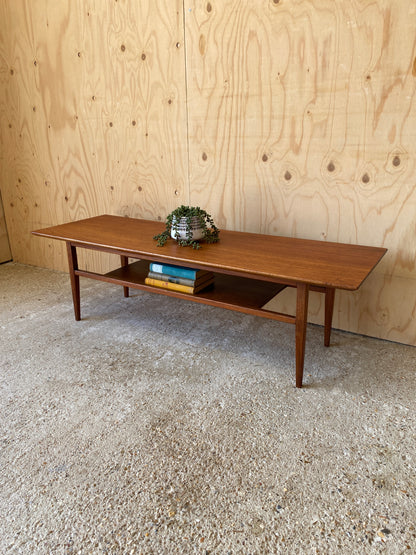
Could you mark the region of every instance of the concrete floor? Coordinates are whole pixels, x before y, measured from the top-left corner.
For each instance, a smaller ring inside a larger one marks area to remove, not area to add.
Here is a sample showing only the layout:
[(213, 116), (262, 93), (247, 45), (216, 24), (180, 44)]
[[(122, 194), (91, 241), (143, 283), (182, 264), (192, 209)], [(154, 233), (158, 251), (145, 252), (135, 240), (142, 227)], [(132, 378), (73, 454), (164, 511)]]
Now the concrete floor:
[(334, 331), (331, 349), (323, 348), (323, 329), (308, 325), (304, 389), (294, 388), (294, 327), (276, 322), (136, 291), (126, 300), (121, 288), (89, 280), (81, 281), (82, 322), (74, 321), (68, 275), (11, 263), (0, 266), (0, 440), (0, 553), (110, 553), (177, 554), (354, 553), (416, 553), (416, 348)]

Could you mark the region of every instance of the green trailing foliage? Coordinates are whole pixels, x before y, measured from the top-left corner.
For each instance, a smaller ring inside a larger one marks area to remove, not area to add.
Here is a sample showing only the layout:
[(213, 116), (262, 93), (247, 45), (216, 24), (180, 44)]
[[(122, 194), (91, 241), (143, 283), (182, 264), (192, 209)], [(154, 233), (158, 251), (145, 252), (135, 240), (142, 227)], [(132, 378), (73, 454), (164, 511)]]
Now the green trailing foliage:
[[(199, 207), (193, 207), (181, 205), (169, 214), (166, 219), (166, 230), (152, 238), (158, 241), (158, 246), (164, 246), (171, 235), (172, 230), (180, 246), (190, 246), (195, 249), (201, 249), (200, 241), (204, 241), (207, 243), (214, 243), (219, 241), (219, 230), (216, 226), (211, 215)], [(193, 239), (192, 226), (196, 220), (202, 229), (203, 238), (197, 240)], [(179, 223), (183, 224), (183, 218), (186, 223), (186, 239), (179, 239), (180, 235), (179, 230)]]

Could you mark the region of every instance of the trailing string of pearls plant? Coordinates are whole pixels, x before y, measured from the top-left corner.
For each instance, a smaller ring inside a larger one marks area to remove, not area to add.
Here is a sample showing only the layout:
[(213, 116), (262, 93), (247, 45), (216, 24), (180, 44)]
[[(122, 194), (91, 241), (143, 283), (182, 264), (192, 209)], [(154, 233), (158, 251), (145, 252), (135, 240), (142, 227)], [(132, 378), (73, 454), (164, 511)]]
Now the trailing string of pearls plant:
[(214, 243), (219, 241), (219, 230), (216, 226), (211, 215), (199, 207), (194, 207), (181, 205), (168, 215), (165, 222), (166, 228), (161, 234), (154, 236), (154, 239), (158, 241), (158, 246), (164, 246), (170, 237), (178, 241), (179, 246), (190, 246), (195, 249), (201, 249), (200, 241), (204, 241), (207, 243)]

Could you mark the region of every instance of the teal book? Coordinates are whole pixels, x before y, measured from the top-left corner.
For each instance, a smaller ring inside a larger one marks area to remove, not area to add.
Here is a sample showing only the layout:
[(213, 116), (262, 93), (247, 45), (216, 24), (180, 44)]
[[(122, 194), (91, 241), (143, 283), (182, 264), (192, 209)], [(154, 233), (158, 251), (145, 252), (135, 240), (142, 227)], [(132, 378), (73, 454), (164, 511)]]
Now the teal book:
[(151, 272), (154, 272), (171, 276), (180, 277), (189, 279), (194, 280), (201, 276), (206, 271), (186, 267), (171, 265), (156, 263), (151, 263), (149, 268)]

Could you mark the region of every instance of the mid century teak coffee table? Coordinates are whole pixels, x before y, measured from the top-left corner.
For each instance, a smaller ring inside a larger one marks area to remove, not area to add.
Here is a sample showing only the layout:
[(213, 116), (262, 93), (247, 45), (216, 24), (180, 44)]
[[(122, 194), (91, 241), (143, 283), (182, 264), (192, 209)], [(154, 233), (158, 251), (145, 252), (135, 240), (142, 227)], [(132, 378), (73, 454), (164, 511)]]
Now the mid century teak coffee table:
[[(86, 219), (33, 231), (35, 235), (66, 241), (75, 317), (76, 321), (81, 319), (79, 276), (86, 277), (120, 285), (124, 288), (124, 295), (128, 297), (130, 287), (259, 316), (294, 324), (296, 329), (296, 387), (302, 387), (305, 350), (309, 290), (325, 293), (324, 345), (329, 346), (335, 293), (336, 289), (357, 290), (384, 255), (387, 249), (383, 248), (221, 230), (219, 244), (204, 244), (201, 250), (180, 247), (175, 241), (170, 241), (163, 247), (158, 247), (153, 237), (165, 228), (161, 222), (105, 215)], [(213, 271), (215, 275), (214, 287), (193, 295), (154, 287), (144, 284), (150, 260)], [(104, 275), (84, 270), (78, 267), (77, 247), (121, 255), (121, 267)], [(287, 286), (297, 289), (296, 315), (283, 314), (261, 308)]]

